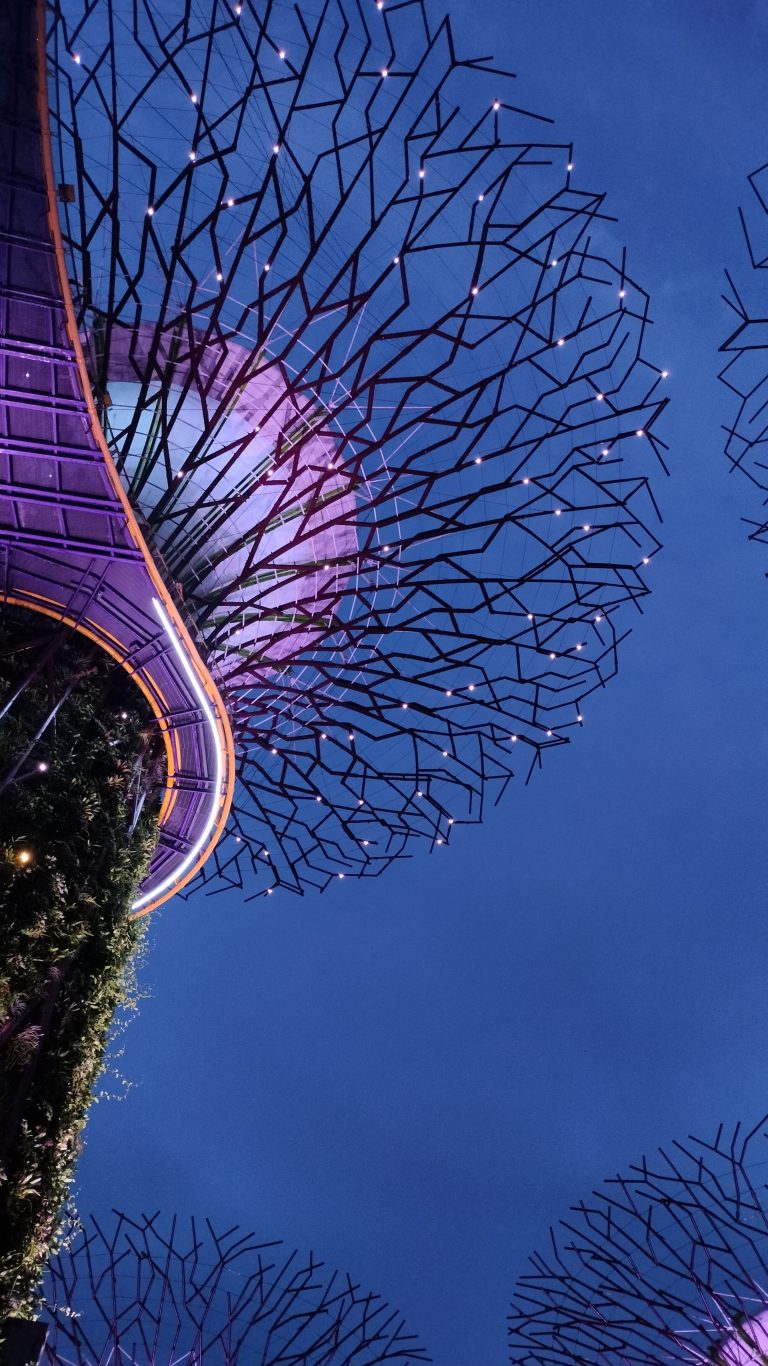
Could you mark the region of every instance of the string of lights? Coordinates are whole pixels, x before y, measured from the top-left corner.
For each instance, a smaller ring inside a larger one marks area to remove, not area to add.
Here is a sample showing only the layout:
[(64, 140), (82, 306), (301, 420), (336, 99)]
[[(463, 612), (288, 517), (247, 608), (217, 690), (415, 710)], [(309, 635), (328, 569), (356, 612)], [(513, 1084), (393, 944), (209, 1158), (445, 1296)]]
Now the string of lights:
[(102, 429), (154, 555), (223, 695), (235, 738), (239, 783), (227, 829), (200, 877), (214, 890), (300, 891), (352, 876), (375, 875), (419, 843), (437, 850), (519, 776), (524, 780), (584, 724), (584, 699), (616, 673), (618, 646), (648, 591), (646, 575), (659, 547), (651, 477), (665, 456), (657, 429), (668, 372), (645, 357), (650, 301), (629, 273), (601, 196), (578, 187), (571, 145), (550, 140), (548, 121), (516, 107), (512, 78), (487, 58), (458, 55), (450, 25), (428, 1), (283, 3), (136, 5), (55, 0), (49, 31), (51, 129), (71, 290)]

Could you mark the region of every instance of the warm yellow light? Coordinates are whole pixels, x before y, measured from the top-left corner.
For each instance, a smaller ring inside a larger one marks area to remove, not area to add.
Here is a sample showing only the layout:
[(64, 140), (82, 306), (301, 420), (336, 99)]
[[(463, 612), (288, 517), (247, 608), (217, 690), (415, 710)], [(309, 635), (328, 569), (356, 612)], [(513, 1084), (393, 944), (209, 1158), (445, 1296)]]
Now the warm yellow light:
[(18, 862), (23, 866), (27, 866), (32, 860), (32, 855), (30, 851), (25, 849), (23, 849), (18, 852), (17, 857)]

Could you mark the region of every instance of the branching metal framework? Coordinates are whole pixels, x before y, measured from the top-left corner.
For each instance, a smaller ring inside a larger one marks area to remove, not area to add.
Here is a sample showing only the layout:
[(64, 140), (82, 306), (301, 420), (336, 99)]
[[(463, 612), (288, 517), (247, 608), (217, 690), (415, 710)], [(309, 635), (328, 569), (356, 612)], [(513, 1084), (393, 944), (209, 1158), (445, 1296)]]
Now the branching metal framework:
[(581, 1202), (551, 1235), (550, 1253), (531, 1257), (532, 1270), (518, 1281), (510, 1320), (511, 1362), (550, 1366), (593, 1363), (651, 1366), (672, 1362), (725, 1366), (758, 1366), (768, 1354), (768, 1209), (766, 1117), (748, 1131), (738, 1124), (730, 1135), (720, 1127), (713, 1142), (692, 1138), (630, 1168), (629, 1174), (612, 1178), (586, 1202)]
[(445, 846), (456, 823), (481, 816), (484, 790), (494, 798), (582, 724), (582, 700), (615, 672), (617, 643), (647, 591), (643, 570), (659, 547), (649, 478), (663, 452), (656, 427), (666, 373), (644, 357), (649, 299), (628, 273), (600, 195), (576, 188), (571, 147), (548, 138), (547, 121), (516, 109), (510, 78), (485, 58), (463, 59), (432, 0), (343, 0), (170, 3), (55, 0), (48, 41), (53, 136), (71, 288), (103, 431), (168, 582), (204, 639), (233, 724), (240, 773), (233, 818), (204, 875), (218, 888), (324, 887), (333, 877), (376, 874), (419, 840)]
[(234, 1366), (239, 1361), (260, 1366), (370, 1366), (391, 1361), (402, 1366), (430, 1360), (405, 1328), (402, 1317), (378, 1296), (364, 1292), (348, 1276), (326, 1270), (311, 1254), (307, 1258), (274, 1242), (262, 1242), (236, 1228), (217, 1233), (208, 1221), (163, 1220), (159, 1215), (133, 1220), (119, 1213), (108, 1227), (92, 1219), (69, 1248), (52, 1258), (45, 1287), (45, 1317), (50, 1323), (45, 1359), (53, 1366), (104, 1366), (109, 1363), (136, 1363), (141, 1366), (190, 1366), (208, 1361)]
[[(738, 288), (733, 275), (727, 271), (728, 290), (724, 298), (734, 316), (735, 327), (720, 349), (729, 357), (719, 375), (738, 403), (733, 423), (726, 427), (726, 453), (733, 469), (741, 470), (761, 493), (763, 508), (768, 502), (768, 417), (765, 410), (768, 397), (768, 312), (765, 294), (755, 297), (754, 285), (748, 296)], [(739, 214), (752, 271), (768, 270), (768, 163), (749, 175), (751, 194), (747, 209), (739, 208)], [(746, 521), (751, 528), (750, 539), (765, 543), (768, 539), (768, 520), (764, 518)]]

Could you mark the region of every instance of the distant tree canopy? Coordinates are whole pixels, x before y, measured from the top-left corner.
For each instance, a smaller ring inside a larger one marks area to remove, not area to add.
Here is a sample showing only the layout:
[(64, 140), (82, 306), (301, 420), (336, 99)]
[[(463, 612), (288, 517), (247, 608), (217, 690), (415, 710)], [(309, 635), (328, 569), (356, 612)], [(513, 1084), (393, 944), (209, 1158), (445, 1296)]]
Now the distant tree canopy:
[(114, 1013), (125, 997), (142, 929), (128, 914), (137, 883), (147, 866), (156, 838), (154, 794), (159, 763), (156, 729), (143, 698), (126, 673), (80, 636), (23, 614), (7, 613), (0, 622), (0, 1218), (0, 1324), (10, 1314), (27, 1318), (35, 1313), (37, 1288), (56, 1238), (94, 1083), (101, 1069)]

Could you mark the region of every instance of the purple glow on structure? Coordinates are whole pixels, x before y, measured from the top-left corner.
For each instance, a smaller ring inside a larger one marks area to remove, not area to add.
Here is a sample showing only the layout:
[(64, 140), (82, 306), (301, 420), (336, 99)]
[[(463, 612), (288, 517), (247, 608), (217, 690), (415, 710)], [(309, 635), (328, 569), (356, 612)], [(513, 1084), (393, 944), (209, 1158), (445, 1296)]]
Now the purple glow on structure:
[[(201, 617), (218, 678), (243, 686), (263, 676), (263, 663), (254, 676), (248, 663), (267, 660), (273, 668), (307, 649), (327, 618), (337, 612), (357, 549), (354, 494), (348, 477), (337, 467), (338, 442), (328, 430), (326, 413), (317, 405), (303, 417), (279, 367), (258, 359), (232, 339), (209, 347), (198, 336), (194, 376), (189, 354), (171, 360), (168, 340), (157, 341), (152, 325), (140, 324), (135, 330), (113, 329), (108, 368), (109, 405), (101, 420), (133, 504), (147, 521), (152, 544), (161, 556), (194, 617)], [(161, 401), (175, 414), (165, 445), (170, 465), (155, 465), (141, 482), (142, 460)], [(253, 542), (257, 537), (261, 567), (257, 598), (249, 579)], [(158, 376), (144, 391), (136, 373)], [(206, 617), (205, 604), (215, 598), (215, 613)], [(321, 430), (306, 435), (314, 420)], [(86, 350), (96, 349), (89, 336)]]
[(768, 1356), (768, 1308), (752, 1318), (744, 1319), (723, 1342), (718, 1351), (718, 1357), (729, 1366), (763, 1366)]

